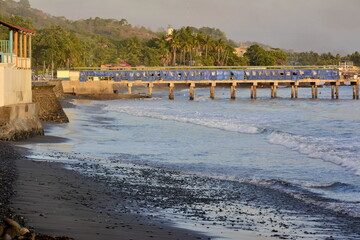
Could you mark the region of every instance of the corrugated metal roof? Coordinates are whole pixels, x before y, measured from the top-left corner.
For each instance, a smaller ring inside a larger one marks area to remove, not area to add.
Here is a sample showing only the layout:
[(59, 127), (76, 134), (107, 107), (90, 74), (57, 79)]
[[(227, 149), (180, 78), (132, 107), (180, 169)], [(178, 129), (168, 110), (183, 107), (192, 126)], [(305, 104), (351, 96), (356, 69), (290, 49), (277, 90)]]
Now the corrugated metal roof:
[(23, 32), (31, 34), (35, 34), (37, 32), (34, 30), (27, 29), (13, 25), (0, 20), (0, 25), (2, 25), (16, 31)]

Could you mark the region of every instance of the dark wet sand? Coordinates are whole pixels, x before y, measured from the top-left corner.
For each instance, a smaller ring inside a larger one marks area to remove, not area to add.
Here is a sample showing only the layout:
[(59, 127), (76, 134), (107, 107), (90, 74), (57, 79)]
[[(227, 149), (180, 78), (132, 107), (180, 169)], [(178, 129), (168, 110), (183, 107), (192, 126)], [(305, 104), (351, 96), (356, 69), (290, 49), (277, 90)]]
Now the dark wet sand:
[(50, 235), (74, 237), (76, 239), (188, 239), (212, 239), (198, 233), (192, 232), (188, 230), (171, 227), (169, 223), (150, 221), (140, 214), (136, 215), (118, 213), (114, 212), (116, 205), (123, 202), (108, 187), (89, 178), (87, 178), (73, 171), (64, 169), (61, 164), (35, 161), (21, 158), (16, 160), (16, 165), (18, 176), (14, 187), (15, 193), (11, 205), (14, 212), (19, 215), (25, 218), (25, 222), (29, 227), (37, 232)]

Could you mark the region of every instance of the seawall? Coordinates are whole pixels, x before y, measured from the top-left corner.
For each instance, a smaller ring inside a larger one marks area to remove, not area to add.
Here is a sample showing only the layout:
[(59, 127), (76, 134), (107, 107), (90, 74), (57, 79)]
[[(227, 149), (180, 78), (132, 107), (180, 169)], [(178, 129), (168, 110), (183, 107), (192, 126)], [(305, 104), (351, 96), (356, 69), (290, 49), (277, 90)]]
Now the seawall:
[(39, 109), (35, 103), (24, 103), (20, 104), (17, 104), (0, 107), (0, 140), (11, 141), (15, 141), (29, 138), (36, 135), (44, 135), (44, 131), (41, 123), (38, 116)]
[[(39, 108), (39, 120), (46, 122), (57, 122), (61, 123), (70, 122), (64, 111), (54, 91), (55, 85), (36, 85), (32, 86), (33, 98), (33, 102), (38, 104)], [(59, 94), (62, 91), (58, 91)]]

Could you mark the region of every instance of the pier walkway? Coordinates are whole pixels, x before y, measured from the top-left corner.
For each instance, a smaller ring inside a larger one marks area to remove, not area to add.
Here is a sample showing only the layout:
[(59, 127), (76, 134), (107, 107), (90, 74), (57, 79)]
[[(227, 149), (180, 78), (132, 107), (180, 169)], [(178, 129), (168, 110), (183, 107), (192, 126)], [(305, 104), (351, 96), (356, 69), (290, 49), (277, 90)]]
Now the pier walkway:
[(132, 95), (132, 88), (136, 85), (147, 85), (149, 96), (152, 96), (154, 85), (166, 84), (169, 89), (169, 99), (174, 100), (174, 92), (176, 85), (187, 84), (189, 88), (189, 96), (190, 100), (195, 100), (195, 86), (210, 86), (210, 98), (215, 100), (215, 88), (219, 85), (228, 85), (230, 89), (230, 93), (231, 99), (236, 99), (236, 87), (250, 87), (250, 98), (257, 99), (257, 86), (269, 86), (271, 90), (270, 98), (276, 98), (278, 85), (291, 87), (290, 98), (298, 98), (298, 87), (311, 87), (312, 97), (315, 100), (318, 96), (318, 87), (324, 84), (331, 86), (331, 98), (335, 99), (339, 99), (339, 85), (350, 85), (353, 89), (353, 99), (359, 99), (359, 79), (343, 79), (338, 68), (324, 66), (320, 67), (279, 67), (245, 68), (233, 67), (220, 69), (215, 67), (207, 69), (201, 68), (151, 68), (131, 69), (127, 68), (121, 69), (81, 69), (69, 72), (68, 78), (63, 77), (63, 80), (79, 84), (86, 85), (86, 83), (93, 84), (97, 82), (102, 83), (120, 84), (127, 86), (128, 93)]

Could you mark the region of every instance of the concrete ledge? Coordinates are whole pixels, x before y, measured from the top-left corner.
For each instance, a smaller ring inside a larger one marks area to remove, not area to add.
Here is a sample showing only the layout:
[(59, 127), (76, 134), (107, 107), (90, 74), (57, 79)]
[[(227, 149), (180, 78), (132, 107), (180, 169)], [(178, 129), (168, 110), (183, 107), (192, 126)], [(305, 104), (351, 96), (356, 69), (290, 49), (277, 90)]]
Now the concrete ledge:
[(72, 81), (62, 81), (62, 85), (63, 87), (64, 93), (69, 93), (78, 95), (87, 94), (112, 94), (114, 93), (113, 86), (113, 82), (109, 81), (90, 81), (86, 82)]
[(17, 104), (1, 107), (0, 108), (0, 140), (13, 141), (25, 139), (38, 135), (44, 135), (44, 131), (41, 122), (38, 117), (38, 106), (34, 103), (25, 103), (21, 104)]

